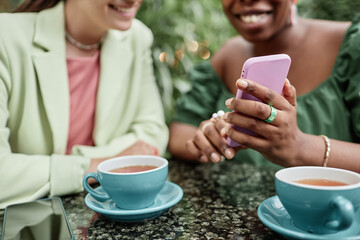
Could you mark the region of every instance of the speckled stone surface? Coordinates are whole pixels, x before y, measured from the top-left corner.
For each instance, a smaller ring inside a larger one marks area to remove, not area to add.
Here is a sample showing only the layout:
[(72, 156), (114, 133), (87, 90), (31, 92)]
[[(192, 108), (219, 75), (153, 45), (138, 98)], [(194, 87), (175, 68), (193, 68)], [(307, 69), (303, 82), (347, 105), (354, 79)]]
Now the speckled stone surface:
[[(177, 239), (191, 240), (200, 239), (236, 239), (247, 240), (253, 239), (266, 240), (283, 239), (282, 237), (263, 225), (257, 216), (257, 209), (261, 202), (270, 197), (275, 195), (274, 180), (275, 169), (263, 168), (247, 164), (242, 164), (230, 161), (225, 161), (218, 164), (195, 164), (182, 162), (170, 159), (169, 172), (169, 180), (179, 185), (184, 191), (184, 196), (180, 202), (155, 219), (136, 223), (125, 223), (115, 222), (87, 208), (84, 202), (85, 192), (77, 195), (62, 197), (66, 212), (76, 239)], [(3, 211), (0, 211), (0, 224), (2, 224)]]

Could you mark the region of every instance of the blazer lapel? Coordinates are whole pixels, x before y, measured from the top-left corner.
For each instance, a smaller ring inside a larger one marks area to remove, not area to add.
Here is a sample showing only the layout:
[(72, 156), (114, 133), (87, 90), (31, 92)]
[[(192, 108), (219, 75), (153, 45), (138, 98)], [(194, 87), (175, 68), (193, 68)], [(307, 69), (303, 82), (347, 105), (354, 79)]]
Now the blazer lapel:
[(105, 137), (106, 133), (99, 130), (99, 127), (104, 126), (108, 126), (109, 124), (113, 124), (114, 120), (111, 114), (114, 110), (114, 107), (122, 109), (122, 104), (126, 104), (127, 86), (130, 70), (133, 60), (133, 54), (130, 48), (130, 44), (125, 44), (128, 32), (111, 31), (110, 29), (105, 39), (101, 49), (101, 66), (99, 86), (97, 97), (96, 114), (94, 134), (95, 134), (95, 141), (98, 140), (102, 141)]
[(62, 154), (66, 152), (67, 140), (69, 125), (69, 94), (65, 47), (64, 28), (64, 17), (63, 4), (59, 3), (55, 8), (50, 9), (40, 12), (37, 18), (34, 39), (34, 44), (38, 47), (34, 49), (33, 60), (40, 88), (41, 96), (46, 112), (52, 132), (53, 137), (54, 153)]

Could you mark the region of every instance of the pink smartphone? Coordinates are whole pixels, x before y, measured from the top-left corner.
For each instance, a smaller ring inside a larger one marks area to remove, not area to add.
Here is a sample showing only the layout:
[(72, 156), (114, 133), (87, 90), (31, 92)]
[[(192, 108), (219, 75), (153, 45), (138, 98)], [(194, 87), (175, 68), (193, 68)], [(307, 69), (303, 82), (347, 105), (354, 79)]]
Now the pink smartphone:
[[(242, 69), (241, 78), (251, 80), (271, 89), (281, 94), (290, 67), (291, 61), (290, 57), (285, 54), (277, 54), (275, 55), (270, 55), (257, 57), (253, 57), (246, 60), (244, 64)], [(237, 93), (236, 98), (253, 100), (260, 101), (259, 99), (238, 89)], [(227, 140), (227, 144), (231, 147), (237, 147), (241, 145), (228, 137)], [(232, 126), (236, 129), (250, 135), (254, 135), (255, 133), (245, 128), (241, 128), (236, 126)]]

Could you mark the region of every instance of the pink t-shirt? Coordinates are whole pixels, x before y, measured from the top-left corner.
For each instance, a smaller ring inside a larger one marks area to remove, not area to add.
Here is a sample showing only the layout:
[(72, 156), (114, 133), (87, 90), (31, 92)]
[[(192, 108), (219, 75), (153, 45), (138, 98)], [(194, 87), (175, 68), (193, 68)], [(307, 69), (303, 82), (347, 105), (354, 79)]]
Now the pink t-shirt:
[(97, 91), (99, 79), (100, 65), (100, 51), (97, 51), (92, 57), (67, 58), (67, 62), (70, 96), (70, 119), (67, 150), (66, 153), (70, 155), (73, 145), (84, 145), (93, 146), (94, 142), (92, 137), (94, 126), (94, 121)]

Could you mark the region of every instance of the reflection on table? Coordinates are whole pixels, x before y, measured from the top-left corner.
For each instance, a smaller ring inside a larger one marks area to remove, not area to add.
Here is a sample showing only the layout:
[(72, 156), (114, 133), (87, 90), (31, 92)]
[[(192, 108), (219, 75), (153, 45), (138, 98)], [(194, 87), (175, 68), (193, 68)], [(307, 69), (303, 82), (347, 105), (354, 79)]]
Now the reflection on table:
[(135, 223), (123, 223), (113, 221), (87, 208), (84, 202), (86, 192), (76, 195), (66, 196), (62, 198), (72, 229), (76, 239), (284, 239), (263, 225), (257, 215), (257, 209), (261, 202), (275, 195), (274, 176), (276, 169), (264, 168), (252, 165), (239, 163), (228, 160), (218, 164), (200, 164), (188, 163), (175, 160), (170, 160), (168, 180), (177, 184), (183, 189), (184, 195), (181, 201), (158, 217), (154, 219)]

